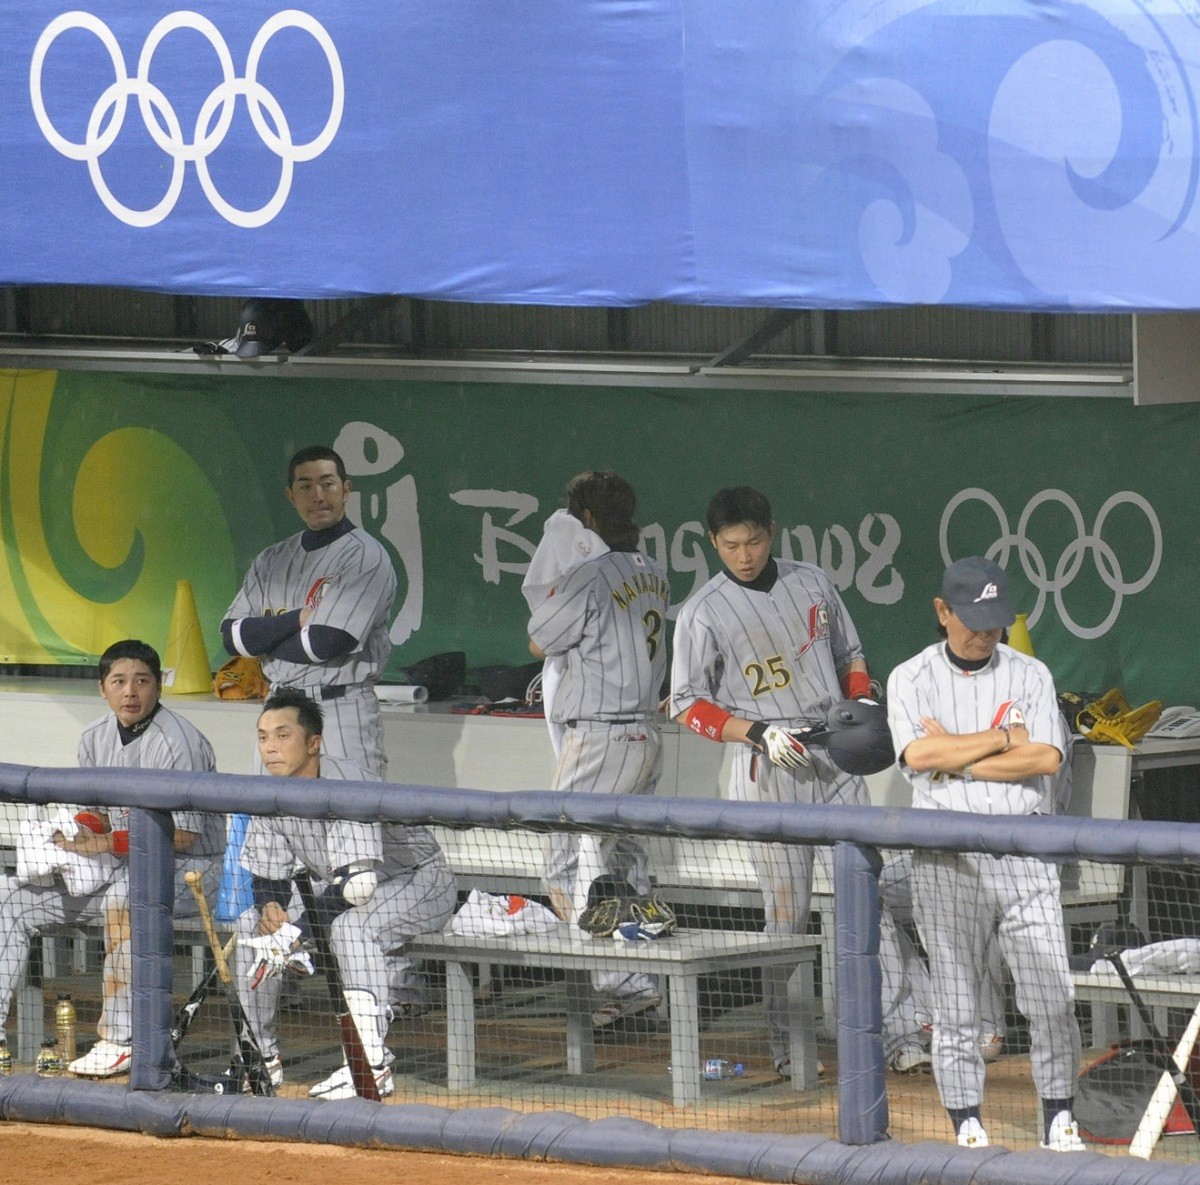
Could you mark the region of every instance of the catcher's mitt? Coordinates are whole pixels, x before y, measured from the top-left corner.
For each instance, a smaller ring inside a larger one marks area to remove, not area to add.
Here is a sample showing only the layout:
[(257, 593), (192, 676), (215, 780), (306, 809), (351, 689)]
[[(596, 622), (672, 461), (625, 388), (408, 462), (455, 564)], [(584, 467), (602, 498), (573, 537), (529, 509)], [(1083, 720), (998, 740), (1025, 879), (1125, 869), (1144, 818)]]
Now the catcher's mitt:
[(265, 699), (269, 692), (269, 685), (263, 674), (261, 666), (257, 659), (240, 656), (232, 659), (221, 667), (216, 673), (213, 679), (213, 692), (217, 698), (225, 700), (242, 700)]
[[(1131, 708), (1120, 689), (1114, 688), (1098, 698), (1084, 704), (1071, 716), (1080, 735), (1095, 743), (1120, 744), (1130, 749), (1154, 727), (1162, 713), (1163, 707), (1161, 701), (1151, 701), (1135, 709)], [(1068, 694), (1064, 693), (1059, 702)]]

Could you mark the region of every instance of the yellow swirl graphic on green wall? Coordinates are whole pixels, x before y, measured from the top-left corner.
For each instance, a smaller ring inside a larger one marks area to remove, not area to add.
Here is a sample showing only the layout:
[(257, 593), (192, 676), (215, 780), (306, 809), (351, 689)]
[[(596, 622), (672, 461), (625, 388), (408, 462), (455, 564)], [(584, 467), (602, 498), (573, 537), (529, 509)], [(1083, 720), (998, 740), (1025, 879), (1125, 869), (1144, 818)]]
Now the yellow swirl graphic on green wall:
[[(55, 459), (43, 456), (57, 376), (54, 372), (7, 372), (8, 383), (0, 383), (0, 419), (4, 433), (0, 451), (0, 516), (6, 560), (0, 572), (0, 663), (84, 662), (100, 653), (111, 641), (138, 636), (164, 651), (178, 579), (191, 579), (197, 587), (211, 583), (210, 573), (234, 569), (233, 547), (218, 496), (190, 456), (162, 432), (130, 426), (105, 433), (87, 448), (74, 475), (54, 471)], [(80, 553), (95, 569), (74, 583), (61, 558)], [(74, 539), (56, 538), (49, 519), (72, 524)], [(48, 507), (62, 512), (69, 497), (71, 516), (48, 514)], [(216, 623), (209, 619), (206, 634), (214, 634)], [(89, 595), (79, 592), (78, 584), (87, 583)]]

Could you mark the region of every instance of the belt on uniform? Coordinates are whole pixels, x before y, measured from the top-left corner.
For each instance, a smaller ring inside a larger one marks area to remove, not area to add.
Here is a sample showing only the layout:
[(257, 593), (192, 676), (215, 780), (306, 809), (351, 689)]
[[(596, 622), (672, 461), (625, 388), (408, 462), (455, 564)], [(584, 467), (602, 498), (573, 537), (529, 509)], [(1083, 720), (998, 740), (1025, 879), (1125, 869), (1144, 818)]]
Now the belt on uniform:
[(347, 685), (335, 685), (316, 688), (311, 689), (312, 697), (324, 701), (328, 701), (338, 699), (344, 697), (347, 693), (349, 689)]
[(565, 721), (565, 726), (569, 728), (575, 728), (581, 725), (602, 727), (635, 725), (648, 723), (645, 717), (633, 717), (631, 718), (602, 719), (590, 719), (586, 720), (572, 719)]

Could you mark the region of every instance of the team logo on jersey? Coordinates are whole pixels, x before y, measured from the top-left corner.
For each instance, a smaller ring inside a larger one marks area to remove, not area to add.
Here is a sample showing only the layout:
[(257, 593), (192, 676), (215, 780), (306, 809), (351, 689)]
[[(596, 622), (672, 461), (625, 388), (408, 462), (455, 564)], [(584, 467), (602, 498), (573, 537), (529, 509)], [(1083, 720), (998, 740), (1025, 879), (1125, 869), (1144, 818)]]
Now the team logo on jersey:
[(802, 657), (817, 641), (828, 639), (830, 635), (829, 620), (829, 613), (826, 603), (822, 601), (810, 606), (808, 613), (807, 625), (809, 640), (797, 651), (797, 657)]
[(1026, 723), (1023, 713), (1016, 701), (1008, 700), (999, 705), (994, 714), (991, 728), (1010, 727), (1025, 727)]
[(320, 604), (330, 583), (330, 578), (326, 577), (322, 577), (315, 581), (308, 591), (305, 600), (305, 607), (311, 609), (316, 609)]

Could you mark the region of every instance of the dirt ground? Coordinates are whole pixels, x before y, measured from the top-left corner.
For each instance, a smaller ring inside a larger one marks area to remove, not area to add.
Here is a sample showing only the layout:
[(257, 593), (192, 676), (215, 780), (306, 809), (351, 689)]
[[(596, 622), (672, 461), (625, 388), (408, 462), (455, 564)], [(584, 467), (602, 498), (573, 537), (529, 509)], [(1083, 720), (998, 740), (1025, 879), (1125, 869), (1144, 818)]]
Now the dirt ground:
[(376, 1185), (385, 1180), (415, 1180), (427, 1185), (518, 1185), (641, 1185), (661, 1181), (663, 1185), (745, 1185), (730, 1177), (609, 1169), (548, 1163), (406, 1152), (189, 1137), (166, 1139), (126, 1133), (38, 1124), (4, 1123), (0, 1125), (0, 1181), (8, 1185), (124, 1185), (136, 1180), (160, 1185), (226, 1185), (238, 1181), (295, 1185)]

